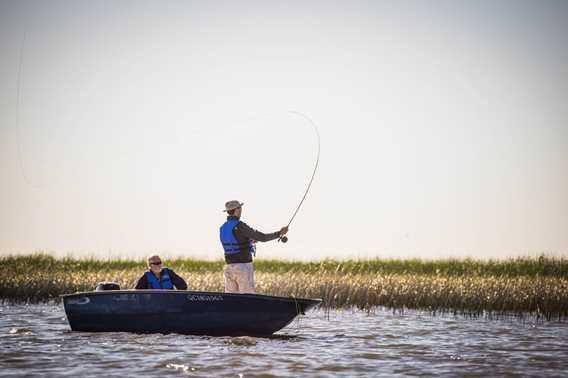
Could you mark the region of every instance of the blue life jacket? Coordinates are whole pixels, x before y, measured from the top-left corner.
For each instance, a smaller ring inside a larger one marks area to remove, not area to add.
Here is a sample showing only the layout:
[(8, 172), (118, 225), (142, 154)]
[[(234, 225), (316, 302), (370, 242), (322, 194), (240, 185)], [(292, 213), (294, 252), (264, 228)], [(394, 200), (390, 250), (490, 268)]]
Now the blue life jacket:
[(174, 289), (169, 275), (169, 271), (167, 268), (163, 268), (160, 274), (161, 282), (159, 281), (151, 271), (145, 271), (145, 275), (148, 281), (151, 285), (153, 289)]
[(240, 244), (233, 234), (234, 227), (241, 221), (232, 219), (226, 221), (220, 228), (220, 239), (226, 255), (235, 254), (241, 252), (241, 246), (245, 246), (249, 252), (254, 253), (255, 249), (251, 241), (249, 240)]

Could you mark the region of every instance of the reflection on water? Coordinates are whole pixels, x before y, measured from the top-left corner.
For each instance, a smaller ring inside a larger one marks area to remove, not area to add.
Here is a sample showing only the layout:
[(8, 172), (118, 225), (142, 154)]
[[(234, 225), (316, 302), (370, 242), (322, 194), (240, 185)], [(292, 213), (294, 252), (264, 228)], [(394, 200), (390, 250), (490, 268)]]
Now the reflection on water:
[(476, 319), (448, 316), (432, 316), (413, 310), (400, 315), (381, 308), (370, 314), (356, 311), (310, 312), (271, 338), (235, 337), (212, 337), (177, 335), (144, 335), (121, 333), (83, 333), (70, 331), (61, 305), (1, 305), (0, 310), (0, 370), (2, 376), (56, 375), (61, 376), (159, 376), (167, 375), (248, 377), (253, 376), (391, 376), (402, 375), (471, 376), (565, 376), (568, 369), (568, 323), (523, 321), (512, 319)]

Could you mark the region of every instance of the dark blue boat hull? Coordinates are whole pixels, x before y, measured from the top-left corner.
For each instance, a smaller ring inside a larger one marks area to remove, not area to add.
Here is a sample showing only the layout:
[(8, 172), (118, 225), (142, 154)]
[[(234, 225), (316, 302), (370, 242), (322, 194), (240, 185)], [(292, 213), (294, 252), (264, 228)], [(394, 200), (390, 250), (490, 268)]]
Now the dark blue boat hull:
[(63, 296), (64, 306), (72, 331), (101, 332), (170, 333), (221, 336), (268, 336), (288, 325), (297, 316), (322, 302), (318, 299), (287, 298), (254, 294), (238, 294), (168, 290), (114, 290), (106, 291), (77, 293)]

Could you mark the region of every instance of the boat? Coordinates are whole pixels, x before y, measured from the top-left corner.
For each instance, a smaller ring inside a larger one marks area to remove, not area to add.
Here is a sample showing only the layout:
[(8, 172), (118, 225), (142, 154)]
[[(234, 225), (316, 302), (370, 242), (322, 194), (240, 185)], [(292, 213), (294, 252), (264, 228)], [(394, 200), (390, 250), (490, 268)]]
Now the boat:
[(107, 290), (103, 290), (62, 295), (66, 315), (72, 331), (97, 332), (170, 333), (219, 336), (250, 336), (261, 337), (270, 336), (292, 322), (295, 317), (320, 304), (322, 299), (291, 298), (258, 294), (244, 294), (175, 290)]

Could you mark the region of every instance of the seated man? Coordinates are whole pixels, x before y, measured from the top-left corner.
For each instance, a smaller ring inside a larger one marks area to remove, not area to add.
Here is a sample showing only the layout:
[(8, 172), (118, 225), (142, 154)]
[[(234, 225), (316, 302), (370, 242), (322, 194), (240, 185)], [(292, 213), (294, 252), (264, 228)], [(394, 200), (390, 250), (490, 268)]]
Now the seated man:
[(149, 270), (145, 272), (143, 276), (138, 281), (135, 289), (174, 289), (174, 287), (179, 290), (187, 290), (187, 285), (185, 281), (172, 270), (168, 268), (162, 268), (162, 263), (160, 257), (156, 255), (151, 255), (147, 260)]

